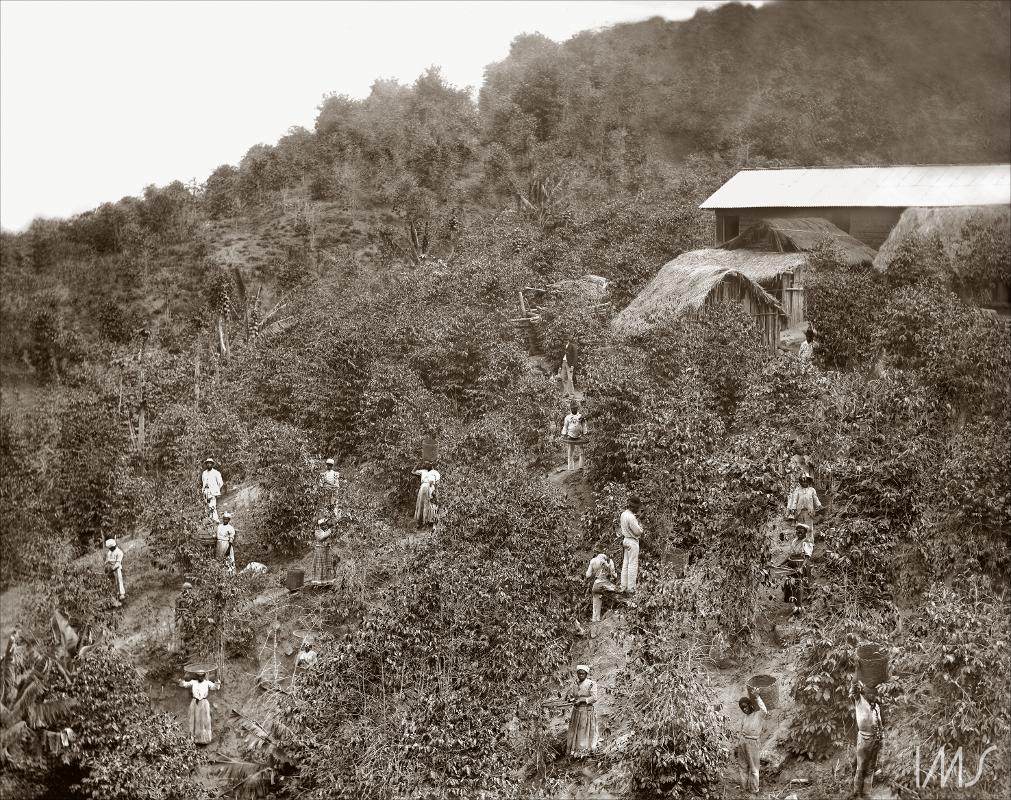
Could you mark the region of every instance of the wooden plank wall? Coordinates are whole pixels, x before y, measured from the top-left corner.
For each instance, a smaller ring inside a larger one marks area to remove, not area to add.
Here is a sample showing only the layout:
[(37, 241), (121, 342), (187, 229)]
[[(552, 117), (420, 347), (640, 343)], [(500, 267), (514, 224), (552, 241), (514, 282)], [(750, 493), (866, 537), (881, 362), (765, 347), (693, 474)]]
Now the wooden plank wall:
[(728, 277), (715, 287), (706, 298), (705, 305), (723, 302), (738, 302), (752, 318), (759, 329), (763, 342), (771, 354), (775, 354), (778, 346), (782, 325), (781, 315), (775, 307), (767, 304), (765, 300), (754, 293), (750, 285), (735, 275)]

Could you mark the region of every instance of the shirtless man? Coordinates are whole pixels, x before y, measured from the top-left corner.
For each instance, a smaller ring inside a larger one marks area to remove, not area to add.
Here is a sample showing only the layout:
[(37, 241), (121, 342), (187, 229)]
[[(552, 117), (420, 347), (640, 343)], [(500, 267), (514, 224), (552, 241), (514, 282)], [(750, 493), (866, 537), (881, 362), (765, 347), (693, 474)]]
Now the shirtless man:
[(856, 757), (852, 797), (861, 798), (865, 796), (865, 784), (872, 787), (882, 736), (882, 722), (876, 689), (865, 687), (861, 681), (855, 681), (851, 686), (849, 694), (854, 703), (857, 728)]
[(739, 764), (741, 786), (757, 795), (759, 791), (760, 739), (765, 718), (769, 713), (761, 697), (748, 686), (748, 697), (742, 697), (739, 701), (739, 706), (744, 715), (741, 726), (740, 741), (737, 748), (737, 756)]

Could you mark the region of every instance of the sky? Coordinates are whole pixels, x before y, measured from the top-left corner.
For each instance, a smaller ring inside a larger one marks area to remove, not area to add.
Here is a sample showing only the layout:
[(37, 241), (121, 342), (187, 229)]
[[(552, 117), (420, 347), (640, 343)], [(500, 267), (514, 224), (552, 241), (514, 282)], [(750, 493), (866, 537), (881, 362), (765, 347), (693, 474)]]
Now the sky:
[(176, 180), (202, 182), (221, 163), (237, 164), (252, 144), (273, 144), (294, 125), (311, 129), (323, 95), (333, 92), (364, 98), (376, 77), (411, 83), (430, 65), (441, 66), (445, 79), (457, 86), (479, 87), (485, 65), (504, 58), (515, 35), (538, 32), (560, 42), (583, 30), (658, 16), (673, 19), (690, 18), (698, 8), (720, 6), (721, 0), (669, 2), (210, 2), (0, 2), (0, 228), (21, 231), (36, 217), (65, 217)]

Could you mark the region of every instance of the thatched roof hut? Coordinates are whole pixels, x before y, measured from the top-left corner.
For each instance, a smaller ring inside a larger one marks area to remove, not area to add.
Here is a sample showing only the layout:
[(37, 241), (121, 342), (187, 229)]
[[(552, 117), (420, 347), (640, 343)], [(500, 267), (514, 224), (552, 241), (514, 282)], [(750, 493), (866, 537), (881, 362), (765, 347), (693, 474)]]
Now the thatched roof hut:
[(698, 313), (706, 304), (725, 301), (738, 302), (755, 318), (772, 349), (778, 344), (779, 331), (786, 314), (778, 301), (759, 284), (802, 266), (806, 258), (803, 254), (759, 252), (746, 250), (704, 249), (684, 253), (665, 265), (635, 299), (612, 320), (612, 328), (621, 336), (642, 335), (674, 318)]
[(905, 210), (878, 252), (873, 262), (874, 268), (886, 272), (891, 262), (899, 252), (901, 242), (908, 237), (915, 235), (929, 240), (936, 235), (950, 260), (956, 255), (955, 250), (966, 224), (971, 221), (983, 223), (1000, 223), (1011, 228), (1011, 206), (962, 206), (958, 207), (913, 207)]
[(762, 219), (722, 245), (726, 250), (743, 248), (779, 252), (809, 252), (826, 240), (831, 241), (842, 255), (845, 263), (850, 266), (871, 265), (877, 252), (873, 248), (853, 237), (826, 219), (818, 217), (772, 218)]

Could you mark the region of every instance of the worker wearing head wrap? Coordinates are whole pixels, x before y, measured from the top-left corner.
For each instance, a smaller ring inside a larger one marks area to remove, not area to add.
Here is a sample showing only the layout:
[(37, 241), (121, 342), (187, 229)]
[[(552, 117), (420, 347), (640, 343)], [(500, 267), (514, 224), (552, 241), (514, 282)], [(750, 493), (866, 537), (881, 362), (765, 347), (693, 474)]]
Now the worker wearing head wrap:
[(642, 528), (636, 515), (640, 508), (640, 502), (637, 496), (630, 496), (627, 502), (627, 506), (620, 516), (620, 533), (622, 538), (623, 552), (619, 591), (632, 596), (636, 592), (640, 539), (642, 532)]
[(332, 536), (332, 531), (326, 518), (319, 518), (314, 535), (313, 558), (310, 570), (310, 581), (316, 583), (328, 581), (332, 578), (332, 560), (330, 554), (330, 540)]
[(340, 482), (340, 475), (335, 469), (335, 463), (333, 458), (328, 458), (325, 462), (326, 470), (320, 475), (320, 487), (324, 493), (327, 512), (325, 512), (333, 515), (333, 519), (337, 520), (339, 516), (339, 506), (338, 501)]
[(105, 541), (106, 552), (104, 562), (104, 570), (110, 577), (115, 597), (120, 602), (126, 598), (123, 574), (123, 563), (124, 553), (118, 546), (115, 538), (110, 538)]
[(231, 523), (232, 514), (227, 511), (222, 514), (222, 522), (218, 525), (216, 533), (216, 551), (218, 560), (223, 562), (230, 575), (235, 573), (235, 564), (234, 545), (236, 532)]
[(209, 681), (204, 671), (197, 671), (195, 680), (184, 680), (180, 681), (181, 688), (191, 688), (192, 697), (189, 709), (189, 723), (190, 731), (193, 741), (198, 744), (209, 744), (212, 740), (211, 711), (208, 699), (209, 691), (220, 689), (220, 683)]
[(577, 758), (583, 758), (598, 750), (599, 740), (594, 706), (598, 698), (597, 683), (589, 678), (590, 669), (589, 665), (581, 664), (576, 667), (576, 681), (565, 698), (573, 703), (567, 738), (567, 755)]
[(805, 472), (800, 479), (800, 485), (793, 490), (788, 501), (788, 519), (795, 518), (798, 522), (809, 526), (808, 541), (813, 545), (815, 541), (814, 536), (814, 515), (823, 508), (813, 484), (813, 477), (809, 472)]
[(740, 780), (742, 789), (748, 789), (756, 795), (759, 791), (759, 776), (761, 744), (759, 738), (762, 732), (765, 717), (769, 714), (762, 698), (749, 685), (747, 697), (740, 698), (739, 706), (744, 716), (741, 726), (739, 743), (736, 750), (736, 754), (740, 770)]

